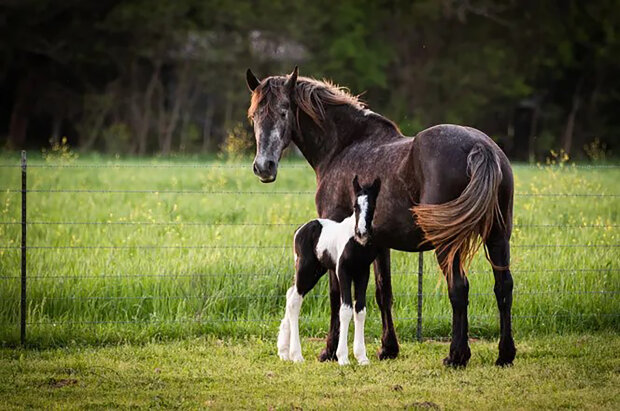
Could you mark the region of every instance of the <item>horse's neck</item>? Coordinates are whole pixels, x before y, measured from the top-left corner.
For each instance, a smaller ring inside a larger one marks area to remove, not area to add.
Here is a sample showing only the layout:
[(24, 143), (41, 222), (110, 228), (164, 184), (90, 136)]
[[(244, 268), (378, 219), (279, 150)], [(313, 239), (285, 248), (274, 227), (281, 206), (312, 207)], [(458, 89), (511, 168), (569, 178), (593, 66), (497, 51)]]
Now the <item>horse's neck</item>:
[(292, 138), (295, 143), (314, 170), (319, 178), (337, 156), (346, 148), (356, 144), (362, 144), (371, 139), (379, 145), (386, 140), (401, 137), (397, 130), (391, 130), (387, 123), (375, 114), (369, 111), (362, 111), (346, 105), (339, 106), (325, 106), (325, 113), (326, 117), (322, 128), (315, 124), (311, 118), (300, 110), (299, 114), (299, 128)]

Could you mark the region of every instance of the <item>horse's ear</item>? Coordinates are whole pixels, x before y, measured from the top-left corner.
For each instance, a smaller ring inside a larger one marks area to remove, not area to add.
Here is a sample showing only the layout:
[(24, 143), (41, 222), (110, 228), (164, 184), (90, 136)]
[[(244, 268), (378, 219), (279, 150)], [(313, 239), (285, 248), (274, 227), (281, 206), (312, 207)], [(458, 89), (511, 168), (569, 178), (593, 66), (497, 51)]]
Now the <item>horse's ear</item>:
[(378, 195), (379, 192), (381, 187), (381, 181), (379, 177), (377, 177), (373, 182), (371, 187), (376, 194)]
[(257, 88), (260, 83), (260, 80), (254, 75), (252, 71), (248, 68), (246, 72), (246, 79), (247, 85), (250, 91), (252, 92)]
[(358, 177), (359, 176), (355, 175), (352, 182), (355, 194), (361, 191), (362, 190), (360, 185), (359, 184)]
[(294, 91), (298, 76), (298, 66), (295, 66), (294, 70), (293, 71), (289, 76), (285, 83), (285, 87), (291, 95)]

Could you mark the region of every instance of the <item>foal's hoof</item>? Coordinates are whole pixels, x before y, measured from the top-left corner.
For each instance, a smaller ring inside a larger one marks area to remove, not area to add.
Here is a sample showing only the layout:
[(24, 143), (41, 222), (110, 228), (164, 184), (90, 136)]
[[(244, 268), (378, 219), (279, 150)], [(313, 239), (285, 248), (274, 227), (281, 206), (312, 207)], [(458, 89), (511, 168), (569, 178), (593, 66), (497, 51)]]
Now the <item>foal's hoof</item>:
[(398, 346), (394, 347), (388, 346), (384, 346), (379, 349), (377, 353), (378, 359), (380, 360), (393, 359), (397, 358), (398, 354), (399, 354), (399, 350)]
[(295, 363), (303, 363), (304, 361), (304, 359), (302, 355), (301, 354), (299, 355), (291, 356), (290, 360), (294, 362)]
[(337, 361), (337, 357), (335, 351), (327, 350), (329, 349), (325, 348), (321, 352), (318, 357), (319, 362), (333, 361)]

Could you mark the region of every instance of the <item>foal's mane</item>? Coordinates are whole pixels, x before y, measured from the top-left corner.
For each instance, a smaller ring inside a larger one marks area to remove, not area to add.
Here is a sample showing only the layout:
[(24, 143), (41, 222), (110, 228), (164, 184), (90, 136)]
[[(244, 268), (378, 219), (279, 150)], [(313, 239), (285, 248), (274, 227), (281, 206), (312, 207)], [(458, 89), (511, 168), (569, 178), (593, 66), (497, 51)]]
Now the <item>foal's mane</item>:
[[(358, 96), (351, 94), (348, 88), (337, 85), (328, 80), (318, 80), (306, 77), (299, 77), (296, 84), (294, 99), (297, 106), (312, 119), (314, 123), (321, 127), (325, 118), (325, 105), (348, 105), (362, 112), (367, 106)], [(280, 76), (266, 78), (254, 91), (248, 111), (248, 117), (252, 118), (261, 103), (265, 101), (265, 108), (270, 115), (275, 112), (277, 100), (285, 94), (284, 84), (288, 77)], [(386, 121), (397, 129), (394, 123), (384, 117), (377, 115)]]

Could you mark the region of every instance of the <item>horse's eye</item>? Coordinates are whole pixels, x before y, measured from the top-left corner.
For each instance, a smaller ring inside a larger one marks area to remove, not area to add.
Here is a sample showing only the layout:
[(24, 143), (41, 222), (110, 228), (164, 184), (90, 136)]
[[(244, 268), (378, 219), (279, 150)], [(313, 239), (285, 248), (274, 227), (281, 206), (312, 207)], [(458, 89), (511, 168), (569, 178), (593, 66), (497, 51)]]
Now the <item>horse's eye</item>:
[(280, 114), (281, 118), (285, 119), (284, 118), (286, 117), (287, 111), (282, 111)]

